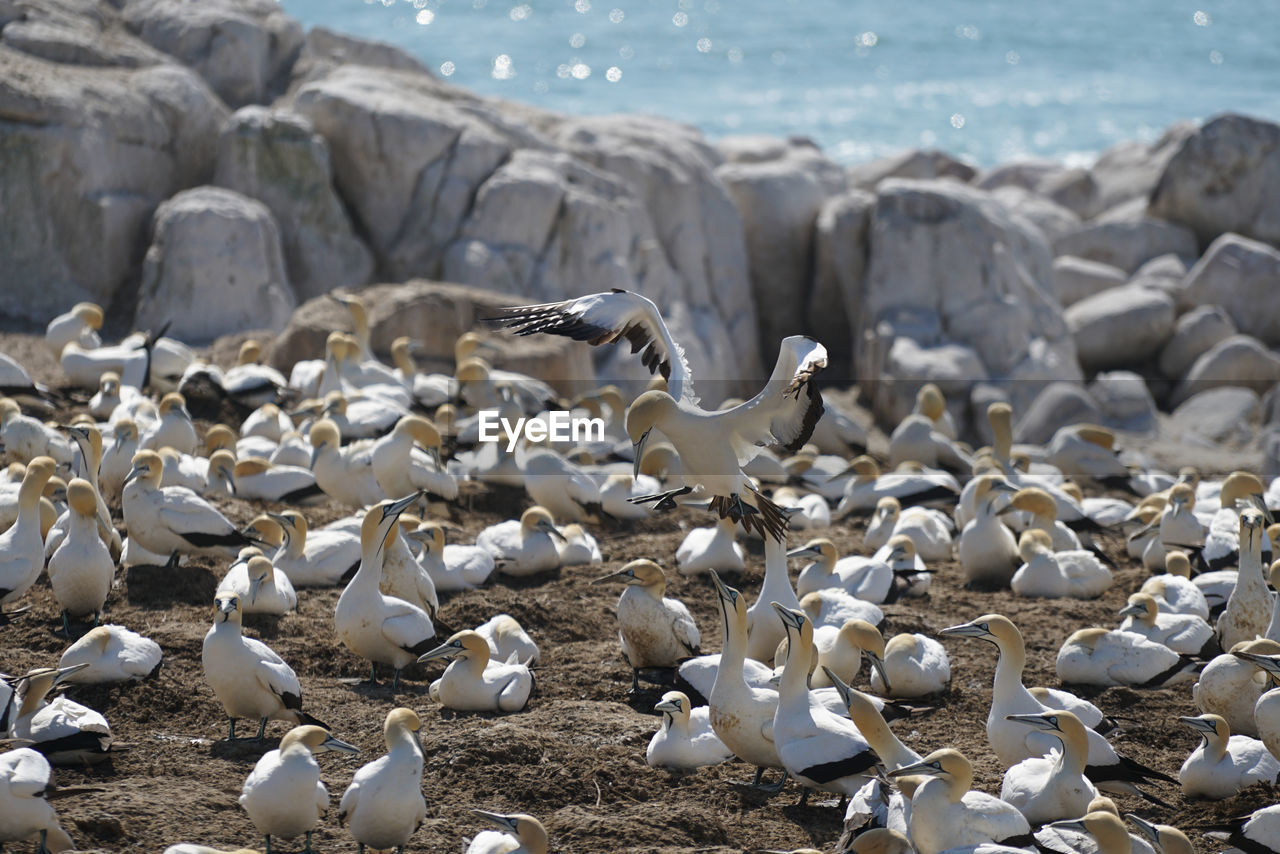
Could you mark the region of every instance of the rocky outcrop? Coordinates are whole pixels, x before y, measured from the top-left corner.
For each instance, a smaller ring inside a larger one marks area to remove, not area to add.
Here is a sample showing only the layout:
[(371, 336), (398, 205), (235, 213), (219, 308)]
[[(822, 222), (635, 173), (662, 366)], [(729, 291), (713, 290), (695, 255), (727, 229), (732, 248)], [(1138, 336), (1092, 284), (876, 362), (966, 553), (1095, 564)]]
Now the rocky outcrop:
[(976, 177), (977, 171), (970, 165), (945, 152), (934, 150), (912, 149), (849, 168), (848, 173), (849, 182), (852, 186), (863, 189), (875, 189), (881, 182), (891, 178), (914, 179), (918, 180), (949, 179), (965, 184)]
[(1106, 221), (1086, 224), (1077, 230), (1063, 235), (1053, 242), (1054, 255), (1069, 255), (1108, 264), (1132, 274), (1146, 261), (1170, 253), (1192, 258), (1198, 253), (1194, 235), (1187, 229), (1169, 222), (1147, 218), (1133, 220)]
[(1062, 255), (1053, 260), (1053, 291), (1061, 305), (1065, 308), (1094, 295), (1126, 283), (1127, 279), (1125, 272), (1114, 266), (1069, 255)]
[(1100, 372), (1087, 387), (1088, 394), (1098, 406), (1100, 423), (1114, 429), (1134, 433), (1151, 433), (1156, 429), (1158, 422), (1158, 408), (1151, 392), (1143, 378), (1139, 374), (1129, 371)]
[(1185, 309), (1202, 304), (1218, 304), (1228, 312), (1238, 329), (1274, 346), (1280, 344), (1280, 300), (1276, 300), (1276, 286), (1280, 279), (1280, 251), (1268, 245), (1233, 234), (1224, 234), (1216, 240), (1188, 273), (1178, 297), (1178, 305)]
[(1014, 439), (1019, 442), (1041, 444), (1047, 443), (1058, 429), (1064, 425), (1086, 422), (1096, 422), (1100, 420), (1100, 411), (1097, 404), (1085, 389), (1075, 383), (1055, 382), (1045, 387), (1027, 408), (1018, 422), (1014, 432)]
[(1197, 393), (1176, 408), (1170, 415), (1168, 431), (1181, 440), (1198, 440), (1211, 443), (1245, 443), (1254, 435), (1260, 408), (1260, 399), (1257, 393), (1247, 388), (1224, 387), (1211, 389)]
[(1199, 357), (1221, 341), (1235, 334), (1238, 330), (1231, 318), (1224, 309), (1215, 305), (1205, 305), (1191, 310), (1178, 319), (1173, 335), (1163, 349), (1159, 357), (1159, 367), (1164, 376), (1173, 379), (1180, 378)]
[(876, 196), (862, 190), (851, 190), (827, 199), (819, 212), (814, 229), (814, 277), (807, 310), (807, 324), (812, 334), (825, 344), (834, 363), (851, 367), (855, 336), (862, 327), (861, 307), (868, 253), (868, 230)]
[(1098, 370), (1139, 364), (1159, 351), (1173, 332), (1175, 320), (1174, 301), (1160, 291), (1130, 285), (1106, 291), (1075, 304), (1066, 310), (1066, 321), (1072, 332), (1081, 364), (1085, 370)]
[(1174, 406), (1197, 393), (1212, 388), (1228, 386), (1250, 388), (1261, 395), (1280, 381), (1280, 358), (1255, 339), (1246, 335), (1233, 335), (1221, 341), (1197, 358), (1174, 393), (1171, 401)]

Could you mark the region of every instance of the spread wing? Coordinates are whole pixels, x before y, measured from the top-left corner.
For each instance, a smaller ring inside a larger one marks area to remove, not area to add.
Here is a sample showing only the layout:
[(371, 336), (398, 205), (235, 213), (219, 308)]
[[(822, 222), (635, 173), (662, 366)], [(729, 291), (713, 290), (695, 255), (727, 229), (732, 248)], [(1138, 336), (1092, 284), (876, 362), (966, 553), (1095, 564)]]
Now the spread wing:
[(809, 439), (824, 410), (822, 398), (813, 381), (814, 376), (827, 365), (827, 353), (823, 345), (805, 336), (789, 336), (781, 342), (777, 361), (771, 377), (763, 389), (751, 399), (726, 413), (725, 418), (732, 426), (739, 463), (744, 465), (757, 455), (756, 446), (777, 444), (792, 452), (799, 450)]
[(519, 335), (542, 333), (561, 335), (596, 345), (616, 342), (624, 338), (630, 342), (633, 353), (643, 351), (642, 361), (652, 374), (660, 372), (667, 381), (669, 393), (678, 400), (698, 401), (693, 392), (692, 379), (683, 349), (673, 340), (655, 304), (644, 296), (619, 289), (606, 293), (597, 293), (561, 302), (505, 308), (489, 321), (514, 330)]

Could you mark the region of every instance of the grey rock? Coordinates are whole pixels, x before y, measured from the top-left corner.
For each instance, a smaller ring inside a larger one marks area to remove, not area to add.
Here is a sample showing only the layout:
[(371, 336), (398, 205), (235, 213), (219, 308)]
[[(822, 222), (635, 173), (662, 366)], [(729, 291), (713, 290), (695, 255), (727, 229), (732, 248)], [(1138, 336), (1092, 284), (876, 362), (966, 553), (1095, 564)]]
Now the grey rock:
[(1153, 396), (1144, 379), (1138, 374), (1128, 371), (1100, 372), (1087, 387), (1088, 393), (1098, 406), (1101, 422), (1110, 428), (1135, 433), (1149, 433), (1157, 427), (1158, 410)]
[(1125, 272), (1114, 266), (1069, 255), (1063, 255), (1054, 259), (1053, 264), (1054, 293), (1064, 308), (1093, 295), (1124, 284), (1128, 281)]
[(1158, 291), (1129, 285), (1103, 292), (1073, 305), (1065, 312), (1067, 322), (1072, 331), (1081, 364), (1086, 370), (1098, 370), (1137, 364), (1154, 355), (1167, 341), (1174, 329), (1175, 315), (1173, 299)]
[(1192, 309), (1178, 319), (1174, 333), (1160, 354), (1159, 365), (1162, 374), (1171, 379), (1180, 379), (1199, 357), (1221, 341), (1235, 334), (1238, 330), (1228, 313), (1220, 306), (1206, 305)]
[(852, 358), (854, 338), (861, 327), (861, 309), (864, 292), (864, 280), (868, 255), (868, 233), (871, 211), (875, 203), (875, 195), (859, 190), (851, 190), (827, 199), (820, 210), (814, 228), (814, 278), (807, 311), (807, 323), (811, 334), (826, 345), (833, 362), (847, 362)]
[(1051, 243), (1061, 236), (1078, 229), (1082, 223), (1079, 216), (1056, 202), (1042, 195), (1015, 185), (999, 186), (991, 194), (1006, 207), (1012, 214), (1023, 217), (1037, 226)]
[(1184, 139), (1196, 130), (1193, 122), (1177, 122), (1169, 127), (1155, 142), (1149, 144), (1138, 141), (1121, 142), (1103, 152), (1090, 169), (1096, 188), (1097, 210), (1105, 212), (1132, 200), (1146, 200), (1158, 182), (1169, 160), (1178, 149)]
[(1220, 304), (1230, 315), (1239, 329), (1273, 346), (1280, 343), (1280, 301), (1275, 298), (1276, 286), (1280, 279), (1280, 251), (1269, 245), (1233, 234), (1224, 234), (1213, 242), (1203, 256), (1188, 273), (1178, 297), (1178, 304), (1185, 309), (1202, 304)]
[(1233, 386), (1249, 388), (1261, 394), (1280, 381), (1280, 357), (1268, 350), (1258, 340), (1246, 335), (1233, 335), (1217, 343), (1195, 361), (1174, 393), (1172, 401), (1175, 405), (1204, 390), (1221, 386)]
[(1056, 382), (1048, 385), (1041, 391), (1017, 423), (1014, 432), (1016, 442), (1042, 444), (1047, 443), (1061, 426), (1083, 422), (1098, 422), (1101, 410), (1087, 391), (1078, 384), (1066, 382)]
[(1249, 441), (1253, 436), (1260, 407), (1259, 395), (1250, 389), (1234, 387), (1222, 387), (1199, 392), (1184, 402), (1171, 413), (1168, 428), (1173, 435), (1183, 438), (1197, 437), (1208, 442), (1242, 444)]
[(994, 191), (1011, 187), (1034, 192), (1048, 178), (1064, 171), (1065, 167), (1060, 162), (1049, 160), (1026, 160), (1001, 164), (983, 171), (972, 180), (973, 186), (979, 189)]
[(1150, 276), (1157, 276), (1180, 280), (1184, 277), (1188, 269), (1188, 263), (1181, 257), (1172, 253), (1168, 253), (1149, 260), (1140, 266), (1133, 274), (1135, 278)]
[(966, 400), (972, 385), (987, 380), (987, 371), (981, 359), (973, 349), (956, 344), (943, 344), (928, 347), (922, 346), (912, 337), (902, 336), (894, 339), (877, 374), (878, 380), (874, 387), (873, 406), (884, 422), (895, 424), (912, 411), (919, 388), (929, 381), (935, 383), (949, 399)]
[(1036, 186), (1036, 191), (1049, 198), (1057, 204), (1071, 211), (1083, 220), (1091, 218), (1100, 210), (1096, 183), (1089, 170), (1082, 168), (1066, 168), (1045, 176)]
[(429, 69), (417, 59), (402, 49), (386, 43), (353, 37), (321, 27), (314, 27), (306, 32), (301, 50), (290, 72), (291, 76), (290, 89), (295, 90), (303, 84), (322, 78), (340, 66), (348, 64), (411, 72), (422, 76), (431, 76)]
[(1197, 251), (1196, 237), (1187, 229), (1169, 222), (1147, 218), (1139, 221), (1105, 222), (1085, 225), (1076, 231), (1063, 235), (1053, 242), (1054, 255), (1072, 255), (1109, 264), (1131, 273), (1150, 259), (1170, 253), (1194, 257)]
[(849, 181), (852, 186), (864, 189), (875, 189), (882, 181), (892, 178), (917, 179), (921, 180), (948, 179), (963, 183), (971, 181), (977, 173), (973, 167), (945, 152), (934, 150), (912, 149), (867, 163), (856, 165), (848, 170)]
[(90, 66), (109, 66), (133, 68), (173, 61), (169, 57), (132, 35), (124, 26), (117, 11), (105, 3), (81, 2), (74, 0), (8, 0), (0, 12), (0, 42), (28, 54), (54, 62)]

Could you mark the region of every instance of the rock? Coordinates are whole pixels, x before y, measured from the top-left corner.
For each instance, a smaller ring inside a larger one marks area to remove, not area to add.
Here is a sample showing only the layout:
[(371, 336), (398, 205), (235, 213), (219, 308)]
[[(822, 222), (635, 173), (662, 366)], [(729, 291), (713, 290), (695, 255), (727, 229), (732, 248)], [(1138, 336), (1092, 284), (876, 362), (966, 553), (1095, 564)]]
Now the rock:
[(827, 347), (833, 366), (841, 362), (848, 364), (852, 358), (854, 337), (861, 326), (861, 309), (868, 252), (868, 229), (875, 196), (860, 190), (851, 190), (827, 199), (819, 212), (814, 229), (814, 277), (807, 310), (808, 331)]
[(1197, 252), (1195, 236), (1187, 229), (1169, 222), (1148, 218), (1140, 221), (1105, 222), (1085, 225), (1073, 232), (1061, 236), (1053, 242), (1054, 256), (1071, 255), (1109, 264), (1131, 274), (1148, 260), (1169, 253), (1194, 257)]
[(991, 191), (1012, 187), (1034, 192), (1049, 177), (1062, 172), (1065, 168), (1060, 162), (1049, 160), (1030, 160), (1005, 163), (984, 171), (973, 179), (972, 183), (975, 188)]
[(1101, 421), (1106, 427), (1133, 433), (1149, 433), (1157, 427), (1158, 410), (1151, 392), (1141, 376), (1128, 370), (1098, 373), (1087, 389), (1089, 395), (1097, 404)]
[(1127, 277), (1123, 271), (1114, 266), (1069, 255), (1062, 255), (1053, 260), (1053, 273), (1054, 293), (1064, 308), (1103, 291), (1125, 284)]
[(348, 64), (412, 72), (419, 75), (431, 76), (429, 69), (417, 59), (402, 49), (386, 43), (352, 37), (321, 27), (314, 27), (306, 32), (301, 50), (291, 70), (291, 91), (306, 83), (322, 78), (340, 66)]
[(226, 115), (225, 109), (196, 73), (175, 64), (111, 70), (53, 63), (0, 46), (0, 151), (0, 258), (4, 258), (5, 280), (20, 286), (0, 288), (0, 312), (43, 323), (76, 302), (87, 300), (109, 306), (124, 283), (135, 275), (145, 243), (145, 228), (156, 205), (180, 189), (206, 180), (211, 171), (217, 130)]
[(1237, 334), (1220, 341), (1196, 360), (1173, 394), (1172, 403), (1176, 405), (1203, 390), (1223, 386), (1249, 387), (1260, 395), (1280, 381), (1280, 357), (1268, 350), (1259, 342), (1250, 336)]
[(876, 372), (879, 381), (874, 385), (873, 406), (884, 423), (896, 423), (912, 411), (919, 388), (928, 382), (936, 383), (948, 399), (966, 400), (972, 385), (987, 379), (987, 372), (978, 354), (970, 348), (955, 344), (943, 344), (931, 347), (923, 347), (911, 336), (895, 336), (888, 330), (880, 330), (880, 341), (891, 340), (892, 344)]
[(971, 181), (977, 173), (973, 167), (945, 152), (934, 150), (912, 149), (867, 163), (857, 165), (848, 169), (849, 185), (863, 189), (874, 189), (883, 181), (890, 178), (914, 179), (921, 180), (948, 179), (963, 183)]
[(1221, 234), (1232, 232), (1274, 245), (1280, 245), (1280, 124), (1228, 113), (1211, 120), (1186, 138), (1172, 155), (1151, 195), (1151, 215), (1188, 226), (1203, 245), (1207, 245)]
[(1036, 186), (1036, 191), (1077, 215), (1081, 219), (1089, 219), (1101, 210), (1098, 201), (1098, 192), (1096, 184), (1089, 170), (1082, 168), (1065, 168), (1045, 176)]
[(1178, 406), (1170, 416), (1169, 431), (1176, 436), (1195, 437), (1214, 443), (1244, 443), (1252, 438), (1260, 402), (1258, 394), (1248, 388), (1222, 387), (1199, 392)]
[(1280, 300), (1276, 300), (1276, 285), (1280, 280), (1280, 251), (1266, 244), (1233, 234), (1224, 234), (1213, 242), (1203, 256), (1187, 274), (1178, 298), (1178, 305), (1185, 309), (1202, 304), (1220, 304), (1231, 316), (1239, 330), (1255, 337), (1272, 346), (1280, 344)]
[(1159, 366), (1162, 374), (1171, 379), (1180, 379), (1197, 359), (1215, 345), (1237, 332), (1237, 327), (1224, 309), (1215, 305), (1205, 305), (1193, 309), (1179, 318), (1173, 335), (1163, 349), (1159, 358)]
[(1071, 306), (1065, 312), (1066, 321), (1072, 331), (1082, 367), (1087, 371), (1091, 371), (1137, 364), (1154, 355), (1168, 340), (1174, 329), (1175, 315), (1173, 299), (1158, 291), (1129, 285), (1097, 294)]
[(1259, 441), (1263, 450), (1263, 462), (1259, 472), (1263, 476), (1267, 478), (1273, 478), (1280, 475), (1280, 426), (1269, 424), (1262, 431)]
[(221, 335), (247, 328), (279, 330), (285, 326), (296, 303), (284, 269), (279, 232), (269, 210), (259, 202), (223, 188), (201, 187), (180, 193), (158, 207), (153, 224), (153, 240), (145, 259), (135, 324), (140, 329), (156, 329), (169, 322), (169, 335), (187, 342), (208, 342)]
[(1169, 127), (1155, 142), (1149, 144), (1138, 141), (1121, 142), (1103, 152), (1089, 170), (1094, 182), (1097, 211), (1105, 212), (1132, 200), (1142, 200), (1144, 205), (1160, 178), (1169, 160), (1178, 149), (1184, 139), (1196, 130), (1193, 122), (1177, 122)]
[(1188, 267), (1186, 262), (1179, 256), (1172, 253), (1168, 253), (1149, 260), (1140, 266), (1134, 273), (1134, 278), (1147, 277), (1163, 277), (1177, 280), (1181, 280), (1186, 274)]
[(289, 69), (302, 47), (303, 31), (300, 23), (285, 14), (275, 0), (202, 0), (198, 4), (179, 0), (126, 0), (122, 12), (128, 27), (150, 45), (172, 56), (201, 74), (215, 92), (232, 108), (265, 101), (273, 94), (284, 90)]
[(1058, 429), (1064, 426), (1082, 422), (1097, 422), (1100, 417), (1099, 407), (1086, 390), (1077, 384), (1068, 382), (1054, 382), (1044, 388), (1017, 423), (1014, 432), (1015, 441), (1025, 443), (1046, 444)]
[(8, 0), (0, 10), (0, 42), (28, 54), (54, 62), (90, 66), (112, 66), (132, 68), (169, 62), (169, 57), (132, 35), (124, 26), (116, 10), (106, 3), (80, 2), (73, 0)]
[(261, 201), (272, 213), (280, 229), (287, 269), (296, 297), (304, 300), (336, 289), (363, 285), (369, 281), (373, 266), (371, 253), (353, 232), (352, 224), (332, 185), (328, 147), (303, 116), (291, 112), (250, 105), (234, 113), (220, 134), (214, 183)]
[(1012, 185), (1000, 187), (993, 191), (993, 196), (1004, 205), (1013, 214), (1024, 217), (1037, 226), (1051, 243), (1063, 235), (1078, 229), (1081, 223), (1079, 216), (1045, 196), (1017, 186)]

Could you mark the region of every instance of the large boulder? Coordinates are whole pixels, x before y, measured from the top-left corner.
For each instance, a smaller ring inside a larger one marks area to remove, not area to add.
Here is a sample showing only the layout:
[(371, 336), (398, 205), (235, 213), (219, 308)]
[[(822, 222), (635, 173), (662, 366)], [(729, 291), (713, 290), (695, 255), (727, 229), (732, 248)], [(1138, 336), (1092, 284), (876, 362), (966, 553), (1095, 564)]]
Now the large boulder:
[(1195, 232), (1202, 245), (1206, 245), (1223, 233), (1232, 232), (1280, 246), (1280, 124), (1230, 113), (1213, 119), (1185, 139), (1169, 160), (1159, 181), (1151, 195), (1150, 208), (1152, 215), (1187, 226)]
[(1114, 429), (1135, 433), (1149, 433), (1157, 427), (1158, 409), (1152, 394), (1143, 378), (1138, 374), (1128, 371), (1100, 372), (1087, 387), (1089, 395), (1097, 405), (1101, 422)]
[(1239, 330), (1258, 338), (1270, 345), (1280, 345), (1280, 301), (1276, 297), (1276, 287), (1280, 280), (1280, 251), (1269, 245), (1233, 234), (1224, 234), (1216, 240), (1188, 273), (1178, 297), (1179, 306), (1187, 309), (1199, 304), (1216, 304), (1222, 306), (1231, 316)]
[(1178, 438), (1217, 443), (1241, 444), (1249, 441), (1254, 435), (1260, 410), (1260, 396), (1250, 388), (1220, 387), (1199, 392), (1178, 406), (1170, 415), (1168, 431)]
[(1134, 200), (1140, 200), (1144, 203), (1160, 179), (1170, 159), (1178, 149), (1184, 139), (1195, 131), (1195, 124), (1183, 121), (1172, 124), (1155, 142), (1127, 141), (1116, 144), (1102, 153), (1089, 170), (1094, 182), (1096, 208), (1102, 218), (1106, 212)]
[(1159, 367), (1163, 375), (1171, 379), (1180, 379), (1199, 357), (1221, 341), (1235, 334), (1238, 330), (1228, 313), (1218, 305), (1203, 305), (1189, 311), (1178, 319), (1174, 333), (1163, 349), (1159, 357)]
[(1155, 354), (1165, 343), (1173, 332), (1175, 320), (1174, 301), (1161, 291), (1129, 285), (1099, 293), (1069, 307), (1065, 313), (1067, 322), (1072, 331), (1081, 364), (1086, 370), (1098, 370), (1138, 364)]
[(1246, 335), (1233, 335), (1219, 342), (1197, 359), (1173, 394), (1172, 404), (1177, 405), (1200, 391), (1221, 386), (1236, 386), (1250, 388), (1261, 395), (1280, 380), (1280, 358), (1255, 339)]
[(152, 243), (146, 254), (135, 322), (136, 327), (154, 329), (168, 323), (168, 334), (185, 341), (205, 342), (242, 329), (283, 329), (296, 303), (284, 267), (279, 231), (269, 210), (257, 201), (220, 187), (200, 187), (182, 192), (160, 205), (155, 214)]
[(1125, 272), (1114, 266), (1069, 255), (1062, 255), (1053, 260), (1053, 280), (1054, 292), (1060, 303), (1064, 308), (1096, 294), (1125, 284), (1127, 280)]
[(1078, 229), (1082, 221), (1077, 214), (1049, 198), (1016, 185), (1000, 186), (993, 191), (993, 196), (1008, 208), (1011, 213), (1025, 218), (1037, 226), (1051, 243), (1061, 236)]
[(971, 181), (978, 173), (973, 167), (949, 154), (938, 150), (910, 149), (896, 154), (851, 167), (848, 171), (849, 185), (863, 189), (875, 189), (882, 181), (892, 178), (898, 178), (922, 180), (947, 179), (963, 183)]
[(1017, 442), (1040, 444), (1047, 443), (1058, 429), (1067, 425), (1084, 422), (1094, 423), (1100, 419), (1100, 409), (1087, 391), (1077, 384), (1066, 382), (1054, 382), (1045, 387), (1026, 410), (1015, 427), (1014, 437)]
[(1150, 218), (1137, 220), (1107, 221), (1087, 224), (1054, 240), (1053, 249), (1055, 255), (1070, 255), (1109, 264), (1131, 274), (1151, 258), (1171, 253), (1194, 258), (1198, 249), (1195, 236), (1187, 229), (1172, 223)]
[(78, 301), (88, 300), (108, 305), (141, 261), (146, 226), (155, 206), (178, 190), (203, 182), (210, 175), (218, 129), (227, 114), (225, 108), (194, 71), (173, 63), (130, 69), (55, 64), (0, 45), (0, 164), (0, 258), (4, 259), (4, 279), (17, 287), (0, 287), (0, 313), (42, 322)]
[(814, 229), (814, 274), (807, 312), (807, 322), (810, 333), (825, 344), (834, 363), (849, 363), (854, 353), (853, 338), (861, 324), (861, 307), (868, 252), (868, 228), (876, 196), (861, 190), (850, 190), (826, 200), (819, 212)]
[(17, 50), (54, 62), (91, 66), (139, 67), (172, 61), (167, 56), (134, 36), (126, 29), (117, 12), (110, 5), (89, 0), (7, 0), (0, 8), (0, 42)]
[(236, 112), (220, 133), (214, 183), (259, 200), (271, 211), (281, 231), (286, 267), (296, 295), (302, 301), (338, 288), (363, 285), (371, 278), (373, 255), (354, 233), (352, 224), (332, 185), (328, 147), (303, 116), (291, 112), (250, 105)]
[(921, 345), (910, 335), (896, 335), (883, 328), (876, 340), (880, 342), (892, 342), (886, 352), (867, 360), (858, 373), (871, 372), (878, 378), (872, 389), (873, 407), (883, 422), (895, 424), (912, 411), (918, 390), (926, 383), (933, 383), (940, 388), (949, 401), (965, 401), (972, 386), (985, 380), (987, 376), (986, 369), (977, 353), (970, 348), (956, 344), (943, 344), (927, 347)]
[(348, 64), (407, 71), (426, 76), (432, 74), (423, 63), (402, 49), (386, 43), (358, 38), (336, 32), (323, 27), (313, 27), (306, 32), (301, 50), (290, 71), (291, 77), (290, 88), (294, 89), (308, 82), (322, 78), (340, 66)]

